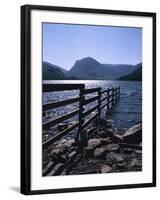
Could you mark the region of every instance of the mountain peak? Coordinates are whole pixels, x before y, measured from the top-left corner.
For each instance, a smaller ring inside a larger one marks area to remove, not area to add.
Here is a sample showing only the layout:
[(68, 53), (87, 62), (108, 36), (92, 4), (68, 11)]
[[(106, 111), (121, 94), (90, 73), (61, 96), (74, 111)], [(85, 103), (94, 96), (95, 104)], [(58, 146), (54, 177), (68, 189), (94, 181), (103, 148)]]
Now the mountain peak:
[(76, 61), (76, 62), (80, 62), (91, 63), (95, 63), (95, 62), (100, 64), (97, 60), (93, 58), (88, 56), (89, 57), (86, 57)]

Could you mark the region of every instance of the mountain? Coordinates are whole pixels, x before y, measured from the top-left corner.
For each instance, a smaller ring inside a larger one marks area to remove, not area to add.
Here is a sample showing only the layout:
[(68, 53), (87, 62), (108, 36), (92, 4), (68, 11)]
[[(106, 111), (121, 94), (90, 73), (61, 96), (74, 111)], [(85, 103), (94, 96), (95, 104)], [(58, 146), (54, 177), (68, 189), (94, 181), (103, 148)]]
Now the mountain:
[[(85, 58), (84, 58), (80, 60), (77, 60), (74, 65), (69, 72), (69, 75), (74, 76), (75, 76), (80, 79), (105, 79), (104, 72), (105, 68), (100, 63), (94, 59), (89, 57)], [(109, 77), (109, 74), (108, 75)]]
[(68, 79), (67, 72), (67, 71), (60, 67), (44, 61), (43, 64), (43, 80), (63, 80)]
[(137, 69), (133, 72), (125, 76), (123, 76), (117, 79), (120, 80), (127, 80), (132, 81), (130, 80), (135, 81), (142, 81), (142, 63), (141, 63), (137, 65), (138, 69)]
[(123, 76), (130, 74), (136, 70), (140, 67), (139, 65), (135, 65), (117, 64), (103, 64), (99, 62), (93, 58), (89, 57), (87, 57), (76, 61), (72, 68), (68, 71), (60, 67), (44, 61), (43, 64), (43, 80), (72, 80), (76, 79), (83, 80), (114, 80), (120, 78), (118, 77), (123, 78)]
[(133, 71), (137, 69), (138, 68), (134, 65), (116, 64), (117, 65), (111, 64), (102, 64), (96, 60), (90, 57), (87, 57), (80, 60), (77, 60), (74, 65), (70, 70), (68, 73), (68, 75), (76, 77), (79, 79), (83, 79), (98, 80), (110, 80), (117, 79), (118, 77), (126, 75), (133, 72)]

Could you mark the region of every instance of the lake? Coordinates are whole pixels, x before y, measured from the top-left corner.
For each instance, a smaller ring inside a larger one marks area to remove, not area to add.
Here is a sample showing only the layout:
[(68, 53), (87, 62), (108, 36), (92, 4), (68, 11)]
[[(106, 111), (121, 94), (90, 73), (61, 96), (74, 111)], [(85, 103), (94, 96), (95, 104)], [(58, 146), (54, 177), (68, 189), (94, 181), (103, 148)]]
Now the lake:
[[(62, 80), (58, 81), (50, 80), (48, 81), (43, 81), (43, 83), (58, 84), (66, 83), (71, 84), (77, 84), (81, 83), (85, 84), (86, 89), (87, 88), (91, 88), (100, 87), (103, 89), (112, 88), (110, 87), (120, 86), (121, 91), (120, 98), (120, 99), (116, 106), (115, 106), (111, 115), (107, 115), (107, 119), (111, 119), (113, 122), (113, 126), (117, 128), (128, 128), (142, 120), (142, 82), (136, 81), (121, 81), (91, 80)], [(43, 93), (42, 99), (43, 103), (47, 103), (48, 102), (61, 100), (78, 96), (78, 91), (75, 90), (73, 91), (54, 92), (48, 93)], [(76, 103), (70, 105), (53, 110), (49, 113), (50, 117), (53, 118), (60, 116), (79, 107)], [(106, 118), (105, 112), (104, 108), (101, 115), (101, 118)], [(89, 108), (92, 107), (92, 103), (89, 107)], [(87, 96), (90, 97), (91, 95)], [(76, 118), (73, 119), (76, 120)], [(45, 119), (42, 120), (45, 121)], [(93, 112), (92, 115), (94, 114)]]

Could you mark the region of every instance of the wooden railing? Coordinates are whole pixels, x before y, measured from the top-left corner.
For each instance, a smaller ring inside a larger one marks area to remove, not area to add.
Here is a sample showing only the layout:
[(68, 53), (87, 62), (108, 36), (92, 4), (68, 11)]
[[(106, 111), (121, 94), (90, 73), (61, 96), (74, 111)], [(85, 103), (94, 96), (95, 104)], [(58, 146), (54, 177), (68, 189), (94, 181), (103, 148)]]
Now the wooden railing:
[[(79, 92), (79, 97), (72, 98), (72, 99), (63, 100), (55, 102), (48, 103), (43, 105), (43, 112), (47, 111), (48, 110), (53, 109), (75, 103), (79, 103), (79, 108), (67, 114), (43, 123), (43, 130), (49, 129), (51, 127), (63, 122), (68, 119), (77, 115), (78, 115), (78, 122), (70, 127), (62, 131), (48, 140), (44, 142), (43, 143), (43, 148), (47, 148), (46, 147), (70, 132), (77, 128), (78, 128), (77, 134), (77, 138), (82, 136), (87, 126), (96, 119), (100, 119), (101, 114), (101, 110), (106, 107), (106, 112), (112, 109), (113, 107), (117, 102), (120, 97), (120, 87), (110, 88), (106, 90), (102, 91), (100, 87), (96, 88), (89, 89), (85, 89), (85, 85), (83, 84), (43, 84), (43, 92), (53, 92), (57, 91), (74, 90), (78, 90)], [(85, 110), (84, 106), (94, 102), (96, 105), (88, 110)], [(98, 111), (91, 118), (86, 121), (85, 120), (86, 116), (96, 111)], [(91, 97), (86, 99), (86, 95), (90, 94), (92, 93), (96, 93), (96, 96)]]

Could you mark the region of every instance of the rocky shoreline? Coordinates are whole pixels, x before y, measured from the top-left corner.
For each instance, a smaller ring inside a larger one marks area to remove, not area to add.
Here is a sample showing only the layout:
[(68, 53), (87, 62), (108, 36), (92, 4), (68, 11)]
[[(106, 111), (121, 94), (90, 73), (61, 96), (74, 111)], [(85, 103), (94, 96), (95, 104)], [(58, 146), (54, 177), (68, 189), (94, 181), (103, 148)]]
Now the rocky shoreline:
[(87, 140), (86, 144), (83, 147), (77, 143), (75, 139), (62, 139), (49, 146), (47, 149), (43, 150), (43, 176), (68, 175), (89, 174), (104, 173), (121, 172), (142, 171), (142, 124), (138, 123), (127, 130), (122, 130), (112, 129), (110, 121), (103, 121), (99, 126), (94, 125), (86, 130)]

